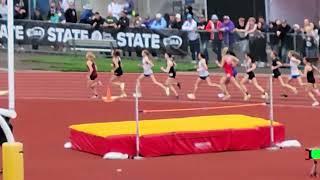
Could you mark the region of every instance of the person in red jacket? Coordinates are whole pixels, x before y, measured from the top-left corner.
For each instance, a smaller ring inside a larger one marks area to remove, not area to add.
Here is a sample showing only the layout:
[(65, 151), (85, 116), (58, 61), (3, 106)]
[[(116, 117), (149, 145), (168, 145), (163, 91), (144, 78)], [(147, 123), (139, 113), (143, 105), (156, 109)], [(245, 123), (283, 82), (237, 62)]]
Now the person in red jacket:
[(211, 32), (211, 34), (210, 39), (212, 40), (213, 52), (217, 55), (218, 61), (221, 61), (221, 52), (222, 46), (223, 32), (219, 30), (222, 28), (223, 23), (219, 20), (217, 15), (212, 15), (211, 20), (210, 19), (205, 29), (207, 30), (205, 31)]

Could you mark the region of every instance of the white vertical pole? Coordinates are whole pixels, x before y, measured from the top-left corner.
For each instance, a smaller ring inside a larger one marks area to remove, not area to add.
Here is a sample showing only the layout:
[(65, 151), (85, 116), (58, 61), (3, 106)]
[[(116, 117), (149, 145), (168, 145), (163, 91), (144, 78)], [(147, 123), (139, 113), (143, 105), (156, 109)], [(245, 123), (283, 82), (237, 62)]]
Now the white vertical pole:
[(270, 4), (271, 6), (270, 0), (265, 0), (265, 7), (266, 19), (265, 17), (266, 23), (269, 23), (270, 21), (270, 7), (271, 9)]
[(33, 1), (29, 0), (28, 1), (28, 19), (31, 20), (32, 15), (32, 11), (33, 9), (31, 5), (32, 3), (31, 2)]
[(139, 117), (139, 105), (138, 88), (136, 84), (135, 93), (135, 112), (136, 128), (136, 158), (139, 158), (140, 156), (140, 134)]
[(147, 11), (147, 16), (151, 16), (151, 5), (150, 0), (147, 0), (147, 9), (146, 13)]
[(205, 13), (205, 17), (208, 21), (209, 18), (208, 15), (208, 11), (207, 0), (204, 0), (204, 7)]
[(274, 146), (274, 128), (273, 124), (274, 118), (273, 100), (273, 78), (274, 77), (270, 76), (270, 98), (269, 96), (270, 102), (270, 118), (269, 116), (270, 120), (270, 138), (271, 146)]
[(14, 2), (13, 0), (9, 0), (8, 3), (8, 17), (7, 21), (8, 33), (8, 81), (9, 101), (9, 109), (14, 110), (15, 108), (15, 90), (14, 63)]

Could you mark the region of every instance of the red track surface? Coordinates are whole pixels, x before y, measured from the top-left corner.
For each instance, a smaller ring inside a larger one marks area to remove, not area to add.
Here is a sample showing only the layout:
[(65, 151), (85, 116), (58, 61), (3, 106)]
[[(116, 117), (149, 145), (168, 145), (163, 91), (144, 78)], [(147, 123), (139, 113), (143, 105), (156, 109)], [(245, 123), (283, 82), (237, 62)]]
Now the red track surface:
[[(55, 180), (60, 179), (89, 180), (127, 180), (131, 179), (148, 180), (207, 180), (212, 179), (231, 180), (236, 179), (251, 180), (295, 180), (308, 179), (308, 173), (312, 164), (304, 160), (304, 149), (286, 150), (274, 152), (263, 150), (259, 151), (237, 152), (155, 158), (138, 161), (105, 161), (96, 156), (63, 149), (63, 145), (68, 139), (68, 126), (74, 124), (98, 122), (130, 120), (134, 120), (134, 104), (132, 98), (111, 103), (88, 100), (89, 93), (83, 80), (84, 74), (78, 73), (17, 73), (17, 111), (20, 117), (14, 122), (16, 138), (24, 143), (25, 157), (26, 180)], [(307, 147), (320, 144), (319, 121), (320, 108), (309, 108), (311, 102), (305, 95), (293, 96), (285, 100), (279, 98), (280, 87), (276, 82), (275, 87), (275, 119), (286, 125), (287, 133), (287, 139), (297, 139)], [(184, 96), (180, 101), (163, 96), (162, 92), (148, 81), (143, 84), (143, 93), (144, 97), (140, 104), (142, 109), (154, 109), (202, 107), (216, 107), (243, 104), (239, 92), (232, 88), (233, 99), (229, 102), (221, 102), (216, 96), (217, 90), (204, 86), (200, 88), (198, 100), (194, 102), (188, 101)], [(214, 114), (242, 114), (268, 118), (268, 108), (264, 106), (232, 108), (210, 110), (142, 114), (142, 119), (151, 119), (167, 117), (178, 117)], [(183, 96), (191, 88), (196, 76), (180, 76), (183, 87)], [(125, 75), (128, 86), (128, 94), (132, 92), (137, 75)], [(254, 97), (251, 103), (263, 102), (259, 99), (259, 93), (253, 93)], [(266, 78), (260, 78), (262, 86), (267, 87)], [(3, 85), (6, 81), (4, 74), (0, 79)], [(122, 169), (122, 172), (117, 172), (116, 169)], [(7, 104), (4, 99), (1, 104)], [(102, 79), (108, 80), (103, 75)], [(115, 89), (113, 93), (119, 93)], [(159, 79), (163, 81), (163, 76)]]

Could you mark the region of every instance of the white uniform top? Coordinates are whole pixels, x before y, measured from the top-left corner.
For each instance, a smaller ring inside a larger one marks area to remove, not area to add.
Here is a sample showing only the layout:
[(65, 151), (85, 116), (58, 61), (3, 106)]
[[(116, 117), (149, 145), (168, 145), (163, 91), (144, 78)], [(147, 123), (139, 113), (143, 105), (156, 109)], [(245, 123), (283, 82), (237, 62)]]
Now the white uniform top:
[(291, 76), (299, 76), (300, 74), (300, 70), (298, 68), (298, 63), (294, 62), (291, 60), (290, 61), (290, 66)]
[(206, 61), (203, 59), (204, 60), (200, 60), (198, 64), (198, 69), (199, 69), (198, 73), (200, 77), (205, 77), (209, 76), (209, 73), (205, 66), (206, 65)]
[(152, 65), (147, 62), (146, 57), (143, 57), (142, 60), (142, 65), (144, 73), (144, 75), (152, 75), (153, 73), (152, 69)]

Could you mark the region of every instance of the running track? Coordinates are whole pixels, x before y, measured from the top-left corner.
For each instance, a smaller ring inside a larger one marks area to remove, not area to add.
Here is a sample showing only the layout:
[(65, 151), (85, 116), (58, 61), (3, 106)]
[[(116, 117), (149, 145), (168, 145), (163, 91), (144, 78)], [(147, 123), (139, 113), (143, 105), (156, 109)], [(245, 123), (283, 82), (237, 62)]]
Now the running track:
[[(14, 122), (16, 138), (24, 143), (25, 157), (26, 180), (52, 180), (63, 179), (86, 180), (90, 179), (95, 180), (129, 180), (133, 179), (148, 180), (207, 180), (212, 179), (235, 180), (274, 180), (279, 179), (283, 180), (308, 179), (307, 175), (312, 164), (304, 160), (304, 149), (285, 150), (274, 152), (263, 150), (259, 151), (237, 152), (154, 158), (141, 161), (105, 161), (96, 156), (62, 149), (64, 142), (68, 140), (68, 126), (73, 124), (99, 122), (133, 120), (134, 116), (133, 98), (129, 98), (112, 103), (106, 103), (88, 99), (89, 95), (84, 79), (85, 73), (42, 73), (18, 72), (16, 79), (16, 90), (18, 119)], [(297, 139), (307, 147), (320, 144), (319, 121), (320, 108), (310, 108), (311, 101), (301, 93), (297, 96), (292, 95), (287, 99), (281, 99), (279, 95), (281, 90), (277, 82), (274, 86), (275, 98), (275, 119), (287, 125), (287, 139)], [(205, 86), (200, 88), (197, 101), (188, 101), (184, 95), (191, 90), (196, 77), (191, 75), (179, 76), (183, 86), (180, 100), (164, 96), (162, 91), (147, 80), (142, 84), (144, 97), (141, 101), (141, 109), (161, 109), (184, 108), (218, 107), (244, 104), (239, 93), (234, 87), (230, 87), (233, 98), (228, 102), (223, 102), (216, 97), (219, 90)], [(167, 117), (176, 117), (219, 114), (234, 114), (238, 113), (268, 118), (269, 111), (267, 106), (258, 105), (250, 107), (230, 108), (202, 111), (175, 112), (143, 114), (141, 119), (151, 119)], [(128, 95), (133, 92), (136, 74), (124, 76), (128, 86)], [(260, 94), (255, 89), (252, 93), (253, 97), (250, 103), (257, 103), (264, 102), (259, 98)], [(262, 86), (268, 89), (267, 79), (261, 76), (259, 79)], [(0, 80), (2, 85), (6, 84), (6, 75), (1, 73)], [(108, 78), (106, 74), (99, 77), (106, 82)], [(163, 81), (166, 76), (160, 75), (158, 80)], [(213, 81), (218, 81), (219, 77), (212, 76)], [(117, 94), (120, 92), (113, 89), (112, 94)], [(7, 101), (2, 99), (2, 105), (5, 106)], [(105, 92), (105, 88), (101, 88), (99, 92)], [(0, 89), (7, 89), (4, 85)], [(122, 169), (120, 173), (115, 170)], [(299, 92), (304, 92), (302, 88)]]

